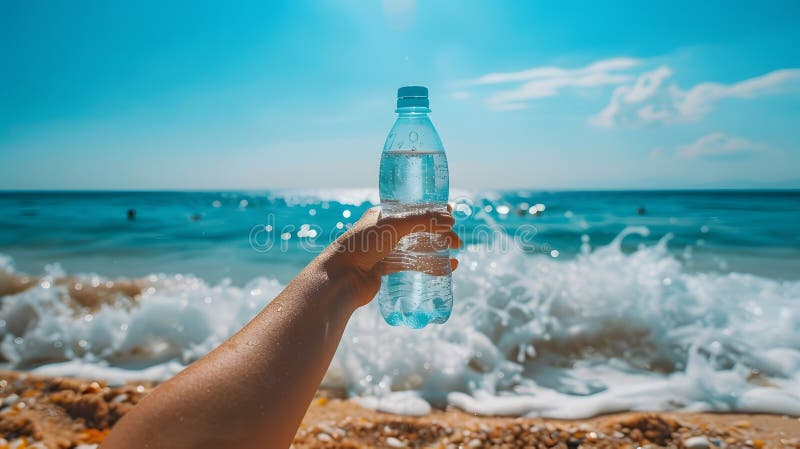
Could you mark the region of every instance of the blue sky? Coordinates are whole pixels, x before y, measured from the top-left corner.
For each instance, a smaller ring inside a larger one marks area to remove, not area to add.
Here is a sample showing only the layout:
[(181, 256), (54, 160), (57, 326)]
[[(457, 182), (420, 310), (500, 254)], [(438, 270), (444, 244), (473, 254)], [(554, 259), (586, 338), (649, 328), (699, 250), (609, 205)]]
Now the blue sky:
[(0, 10), (0, 189), (255, 189), (285, 187), (355, 187), (376, 185), (380, 149), (392, 121), (396, 87), (418, 83), (430, 87), (433, 117), (449, 153), (452, 185), (464, 188), (601, 189), (632, 188), (800, 188), (800, 2), (684, 2), (660, 3), (476, 1), (308, 1), (272, 2), (47, 2), (3, 1)]

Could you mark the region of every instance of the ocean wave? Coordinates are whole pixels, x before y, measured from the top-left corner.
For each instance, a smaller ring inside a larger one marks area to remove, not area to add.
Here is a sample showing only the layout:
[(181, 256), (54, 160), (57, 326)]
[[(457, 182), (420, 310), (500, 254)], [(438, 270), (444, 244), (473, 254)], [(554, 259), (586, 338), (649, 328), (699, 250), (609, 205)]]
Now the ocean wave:
[[(454, 275), (455, 310), (448, 324), (417, 330), (390, 327), (381, 320), (374, 303), (355, 312), (323, 385), (343, 390), (369, 407), (410, 414), (426, 413), (430, 406), (454, 405), (474, 413), (574, 418), (621, 410), (710, 410), (800, 414), (800, 282), (775, 280), (748, 274), (692, 273), (667, 250), (668, 235), (652, 246), (640, 245), (635, 252), (622, 251), (622, 240), (632, 234), (646, 234), (647, 228), (628, 228), (608, 245), (592, 248), (587, 240), (577, 257), (567, 260), (528, 254), (510, 245), (501, 253), (488, 246), (472, 245), (459, 255), (461, 267)], [(277, 280), (259, 277), (240, 287), (225, 281), (213, 285), (191, 275), (157, 274), (135, 279), (107, 279), (97, 275), (67, 274), (54, 265), (39, 277), (16, 273), (9, 258), (0, 259), (0, 356), (5, 366), (51, 374), (93, 376), (122, 380), (132, 378), (165, 379), (222, 342), (250, 319), (284, 287)]]

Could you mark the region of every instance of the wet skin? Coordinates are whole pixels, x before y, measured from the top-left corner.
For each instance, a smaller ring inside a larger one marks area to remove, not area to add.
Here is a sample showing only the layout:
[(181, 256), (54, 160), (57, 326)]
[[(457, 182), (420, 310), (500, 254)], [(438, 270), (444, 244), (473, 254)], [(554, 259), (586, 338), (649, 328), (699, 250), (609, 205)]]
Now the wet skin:
[[(351, 315), (359, 307), (368, 303), (379, 291), (381, 275), (408, 269), (408, 262), (393, 262), (388, 256), (402, 237), (414, 232), (432, 232), (445, 236), (453, 249), (462, 245), (459, 237), (452, 231), (453, 217), (449, 212), (430, 212), (390, 218), (381, 217), (379, 209), (373, 208), (366, 212), (356, 224), (304, 268), (271, 303), (237, 333), (217, 348), (153, 391), (117, 424), (101, 446), (102, 449), (166, 448), (177, 449), (219, 448), (223, 445), (239, 448), (284, 448), (290, 445), (308, 406), (325, 374)], [(443, 273), (430, 272), (423, 264), (413, 268), (438, 275)], [(451, 258), (451, 269), (457, 268), (457, 261)]]

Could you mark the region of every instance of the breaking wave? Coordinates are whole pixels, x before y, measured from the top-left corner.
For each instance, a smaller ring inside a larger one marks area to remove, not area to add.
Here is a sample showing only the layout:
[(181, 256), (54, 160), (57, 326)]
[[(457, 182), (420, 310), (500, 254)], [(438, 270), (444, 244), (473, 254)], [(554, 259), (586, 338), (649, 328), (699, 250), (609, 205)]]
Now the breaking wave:
[[(433, 406), (453, 405), (477, 414), (523, 415), (574, 418), (622, 410), (671, 410), (764, 412), (800, 415), (800, 281), (777, 281), (749, 274), (691, 273), (666, 247), (669, 234), (655, 244), (626, 253), (620, 244), (627, 235), (648, 233), (646, 227), (627, 228), (608, 245), (592, 248), (586, 237), (580, 255), (567, 261), (515, 249), (514, 244), (499, 255), (488, 246), (472, 245), (459, 255), (461, 268), (454, 273), (455, 310), (448, 324), (417, 330), (387, 327), (373, 303), (355, 312), (323, 386), (345, 390), (366, 406), (397, 413), (424, 414)], [(6, 367), (50, 374), (105, 378), (115, 382), (127, 379), (165, 379), (220, 344), (264, 307), (284, 286), (276, 280), (259, 276), (241, 287), (226, 281), (212, 285), (192, 275), (154, 274), (141, 278), (107, 279), (94, 274), (66, 274), (56, 265), (35, 276), (18, 273), (9, 258), (0, 258), (0, 363)]]

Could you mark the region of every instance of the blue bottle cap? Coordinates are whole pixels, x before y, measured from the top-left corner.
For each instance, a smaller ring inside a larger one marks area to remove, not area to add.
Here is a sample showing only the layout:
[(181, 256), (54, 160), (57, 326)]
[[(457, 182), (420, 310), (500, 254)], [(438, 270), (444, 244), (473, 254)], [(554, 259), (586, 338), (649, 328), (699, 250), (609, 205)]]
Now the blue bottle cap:
[(421, 86), (405, 86), (398, 89), (397, 98), (397, 108), (410, 107), (429, 107), (428, 92), (428, 88)]

